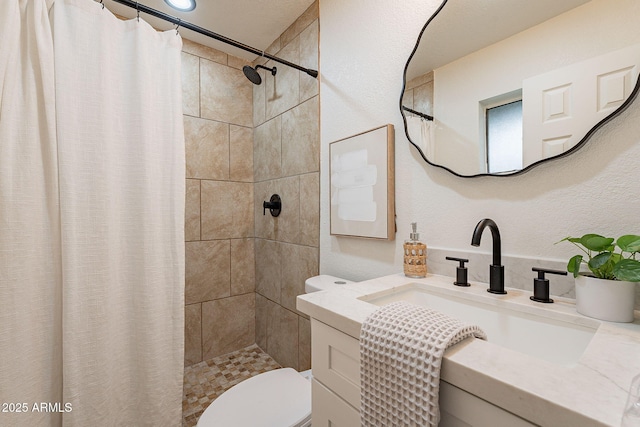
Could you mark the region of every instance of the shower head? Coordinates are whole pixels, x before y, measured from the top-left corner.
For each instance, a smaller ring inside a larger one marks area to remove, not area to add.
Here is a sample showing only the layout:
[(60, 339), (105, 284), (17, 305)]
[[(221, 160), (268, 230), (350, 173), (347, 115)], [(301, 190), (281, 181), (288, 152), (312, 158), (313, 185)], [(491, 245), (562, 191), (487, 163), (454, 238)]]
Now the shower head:
[(258, 65), (254, 68), (250, 66), (246, 65), (243, 68), (243, 72), (248, 79), (255, 85), (260, 85), (262, 81), (261, 77), (257, 71), (257, 69), (261, 68), (270, 71), (273, 76), (275, 76), (277, 71), (277, 67), (270, 68), (260, 65)]

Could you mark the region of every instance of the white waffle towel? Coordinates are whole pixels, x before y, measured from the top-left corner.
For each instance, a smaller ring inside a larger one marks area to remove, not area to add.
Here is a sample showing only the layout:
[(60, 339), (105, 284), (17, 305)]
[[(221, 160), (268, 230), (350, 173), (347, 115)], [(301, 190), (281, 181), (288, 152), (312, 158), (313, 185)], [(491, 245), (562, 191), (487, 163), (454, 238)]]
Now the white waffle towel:
[(469, 325), (436, 311), (404, 302), (396, 302), (382, 307), (366, 319), (362, 326), (360, 337), (361, 381), (361, 423), (362, 427), (438, 426), (440, 415), (438, 402), (441, 360), (446, 348), (472, 336), (486, 340), (486, 335), (479, 327)]

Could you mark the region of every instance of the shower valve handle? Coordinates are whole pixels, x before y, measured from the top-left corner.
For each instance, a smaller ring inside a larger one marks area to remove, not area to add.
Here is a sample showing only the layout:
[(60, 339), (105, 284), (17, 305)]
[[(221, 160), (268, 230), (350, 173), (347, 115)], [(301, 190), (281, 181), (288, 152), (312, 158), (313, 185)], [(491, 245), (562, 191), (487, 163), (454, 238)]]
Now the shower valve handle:
[(269, 209), (272, 216), (276, 217), (280, 215), (281, 209), (281, 197), (277, 194), (273, 194), (271, 197), (269, 202), (265, 201), (263, 203), (263, 215), (266, 215), (266, 210)]

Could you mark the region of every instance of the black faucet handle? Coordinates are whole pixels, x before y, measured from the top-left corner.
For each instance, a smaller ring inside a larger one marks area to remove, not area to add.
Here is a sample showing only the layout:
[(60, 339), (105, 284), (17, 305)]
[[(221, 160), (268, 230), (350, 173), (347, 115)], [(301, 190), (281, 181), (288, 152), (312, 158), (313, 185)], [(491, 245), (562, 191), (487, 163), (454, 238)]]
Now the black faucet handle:
[(448, 257), (445, 257), (446, 260), (457, 261), (460, 263), (459, 267), (465, 267), (465, 265), (464, 264), (469, 262), (469, 260), (467, 259), (452, 257), (446, 256)]
[(446, 260), (456, 261), (459, 262), (459, 266), (456, 269), (456, 281), (452, 283), (457, 286), (467, 287), (471, 285), (468, 282), (468, 271), (465, 265), (470, 260), (466, 259), (453, 257), (445, 257)]
[(550, 290), (549, 289), (549, 280), (545, 278), (545, 274), (567, 275), (567, 271), (564, 271), (534, 267), (531, 270), (538, 273), (538, 277), (534, 279), (534, 295), (529, 297), (531, 300), (542, 303), (551, 303), (555, 302), (549, 297)]
[(541, 279), (545, 279), (545, 273), (560, 275), (567, 275), (567, 271), (558, 270), (541, 268), (537, 267), (532, 267), (532, 271), (537, 272), (538, 272), (538, 278)]

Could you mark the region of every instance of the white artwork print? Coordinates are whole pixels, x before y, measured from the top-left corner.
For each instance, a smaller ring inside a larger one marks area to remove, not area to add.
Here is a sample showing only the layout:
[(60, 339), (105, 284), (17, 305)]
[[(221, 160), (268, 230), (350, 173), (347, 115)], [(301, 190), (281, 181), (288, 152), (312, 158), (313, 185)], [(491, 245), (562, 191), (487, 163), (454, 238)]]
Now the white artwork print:
[(373, 195), (373, 187), (377, 182), (377, 166), (368, 163), (368, 151), (366, 148), (352, 151), (342, 154), (334, 155), (331, 160), (331, 184), (335, 189), (331, 199), (331, 204), (337, 206), (337, 216), (342, 220), (372, 222), (376, 220), (377, 205)]
[(394, 219), (394, 130), (392, 125), (386, 125), (333, 142), (329, 146), (330, 169), (328, 178), (330, 186), (330, 230), (332, 235), (384, 239), (393, 239), (395, 234)]

